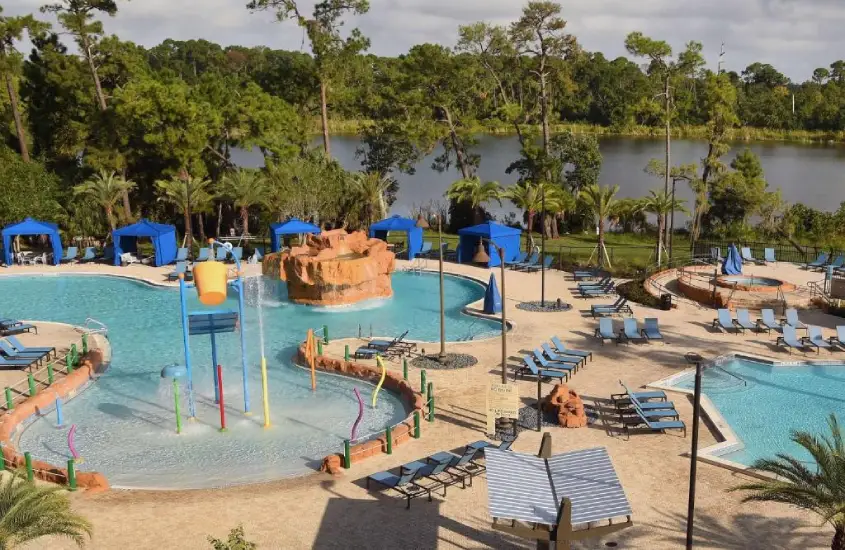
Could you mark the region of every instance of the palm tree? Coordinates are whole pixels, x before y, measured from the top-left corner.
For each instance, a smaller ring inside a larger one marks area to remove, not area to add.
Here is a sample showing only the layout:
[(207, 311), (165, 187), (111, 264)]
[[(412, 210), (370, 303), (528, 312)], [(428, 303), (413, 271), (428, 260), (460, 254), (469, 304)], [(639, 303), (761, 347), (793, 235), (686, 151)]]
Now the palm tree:
[[(83, 195), (91, 198), (104, 210), (112, 231), (116, 230), (116, 225), (114, 217), (114, 208), (118, 201), (122, 199), (124, 195), (136, 187), (136, 183), (126, 179), (112, 171), (101, 170), (98, 174), (80, 184), (73, 187), (74, 195)], [(129, 217), (131, 213), (127, 212), (125, 217)]]
[(84, 546), (87, 537), (91, 536), (92, 526), (86, 519), (71, 510), (70, 502), (61, 487), (53, 485), (37, 485), (24, 479), (20, 475), (7, 472), (0, 484), (0, 549), (4, 550), (11, 549), (33, 540), (46, 536), (61, 536), (70, 538), (80, 547)]
[(373, 173), (363, 172), (354, 175), (352, 182), (357, 201), (363, 203), (367, 217), (367, 227), (375, 221), (382, 219), (387, 215), (387, 206), (385, 198), (386, 193), (394, 182), (389, 176), (383, 176), (378, 173)]
[(186, 173), (179, 175), (167, 180), (156, 180), (155, 185), (159, 195), (158, 200), (174, 205), (178, 209), (183, 213), (185, 226), (185, 238), (183, 244), (190, 246), (193, 242), (193, 235), (191, 217), (193, 213), (198, 213), (204, 208), (209, 207), (214, 197), (211, 191), (211, 181), (206, 179), (191, 176)]
[(540, 206), (540, 199), (539, 186), (529, 181), (522, 181), (502, 192), (502, 196), (510, 201), (524, 212), (526, 219), (528, 242), (529, 249), (534, 249), (533, 227), (535, 215)]
[(265, 177), (260, 171), (241, 168), (230, 172), (222, 178), (221, 194), (232, 200), (236, 209), (240, 210), (242, 225), (242, 234), (246, 236), (249, 232), (249, 207), (264, 204), (267, 199), (269, 188)]
[(545, 199), (545, 205), (546, 213), (552, 215), (551, 220), (544, 229), (547, 233), (547, 237), (552, 238), (558, 238), (558, 220), (562, 219), (566, 212), (570, 212), (575, 209), (576, 202), (575, 199), (569, 191), (559, 186), (548, 183)]
[(618, 200), (611, 217), (612, 222), (619, 227), (624, 232), (634, 232), (638, 226), (641, 227), (645, 224), (644, 203), (644, 199), (626, 198)]
[(644, 211), (655, 214), (658, 222), (657, 243), (657, 250), (658, 254), (657, 265), (660, 266), (662, 261), (662, 253), (666, 246), (664, 239), (664, 231), (666, 227), (666, 222), (670, 214), (675, 211), (690, 213), (683, 205), (686, 201), (682, 199), (675, 199), (673, 204), (672, 195), (664, 191), (658, 191), (650, 190), (650, 195), (644, 198), (643, 203), (643, 207)]
[(803, 461), (785, 454), (777, 454), (775, 459), (758, 459), (751, 467), (778, 477), (774, 479), (744, 484), (731, 489), (751, 492), (742, 501), (778, 502), (788, 504), (817, 514), (835, 529), (831, 546), (832, 550), (845, 550), (845, 442), (835, 414), (831, 414), (828, 420), (831, 437), (817, 436), (806, 432), (796, 431), (792, 433), (791, 439), (806, 450), (817, 464), (814, 472)]
[(480, 209), (481, 205), (491, 201), (496, 201), (501, 207), (501, 200), (504, 195), (503, 190), (497, 181), (483, 182), (477, 176), (469, 178), (461, 179), (454, 182), (449, 188), (445, 194), (446, 198), (458, 202), (468, 202), (472, 206), (476, 223), (482, 223)]
[(583, 188), (579, 196), (581, 201), (590, 209), (598, 225), (598, 257), (599, 265), (603, 265), (605, 258), (610, 266), (609, 258), (604, 241), (605, 226), (605, 222), (612, 214), (614, 210), (616, 202), (614, 198), (619, 189), (619, 185), (599, 187), (596, 183)]

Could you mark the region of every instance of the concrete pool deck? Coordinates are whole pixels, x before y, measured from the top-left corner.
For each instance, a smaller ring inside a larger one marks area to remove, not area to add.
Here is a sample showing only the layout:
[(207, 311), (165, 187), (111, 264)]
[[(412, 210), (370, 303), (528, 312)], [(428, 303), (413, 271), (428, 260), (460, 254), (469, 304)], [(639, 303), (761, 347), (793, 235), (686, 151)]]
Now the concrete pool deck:
[[(248, 539), (265, 548), (449, 548), (530, 548), (533, 544), (492, 531), (487, 510), (486, 478), (476, 478), (473, 488), (449, 488), (447, 499), (417, 500), (408, 512), (400, 499), (363, 489), (365, 476), (447, 449), (455, 449), (484, 437), (485, 386), (500, 379), (501, 340), (497, 339), (450, 344), (448, 350), (474, 354), (480, 362), (469, 369), (427, 372), (437, 397), (437, 421), (423, 424), (423, 438), (357, 465), (340, 478), (319, 474), (290, 480), (218, 490), (157, 492), (116, 490), (100, 495), (72, 494), (75, 509), (95, 523), (91, 548), (150, 548), (208, 549), (207, 534), (225, 538), (230, 528), (243, 524)], [(708, 358), (735, 351), (776, 358), (788, 356), (774, 349), (774, 336), (722, 334), (710, 329), (715, 311), (681, 302), (677, 309), (664, 312), (632, 304), (635, 318), (658, 317), (667, 344), (603, 346), (591, 336), (598, 323), (582, 311), (605, 300), (584, 300), (570, 296), (575, 284), (567, 274), (553, 270), (546, 275), (546, 297), (573, 303), (573, 311), (557, 313), (532, 313), (514, 308), (518, 301), (539, 299), (540, 274), (507, 273), (507, 315), (516, 324), (508, 336), (509, 356), (516, 356), (556, 334), (569, 346), (594, 352), (594, 359), (569, 382), (590, 406), (600, 405), (610, 394), (620, 392), (619, 378), (633, 389), (687, 369), (683, 353), (693, 350)], [(602, 446), (607, 448), (632, 507), (634, 526), (603, 539), (589, 539), (574, 544), (574, 548), (602, 548), (608, 542), (617, 542), (617, 548), (677, 548), (683, 545), (686, 513), (689, 439), (676, 434), (634, 435), (628, 440), (613, 432), (611, 424), (600, 421), (582, 429), (549, 428), (555, 452)], [(829, 548), (832, 533), (813, 516), (780, 504), (741, 503), (741, 495), (726, 490), (748, 480), (747, 476), (702, 463), (698, 469), (698, 495), (696, 507), (696, 546), (703, 548)], [(133, 275), (152, 281), (163, 278), (170, 268), (81, 266), (11, 268), (0, 273), (52, 273), (87, 272)], [(812, 310), (799, 312), (803, 321), (824, 327), (827, 334), (843, 320)], [(536, 453), (542, 434), (526, 430), (513, 445), (516, 451)], [(801, 270), (785, 264), (752, 271), (804, 284), (794, 278)], [(491, 270), (447, 263), (446, 271), (486, 281)], [(76, 548), (71, 542), (58, 539), (44, 539), (26, 548)], [(691, 403), (678, 395), (672, 395), (684, 422), (691, 423)], [(517, 381), (523, 401), (533, 404), (536, 382)], [(344, 341), (333, 341), (326, 353), (342, 355)], [(707, 428), (702, 430), (701, 447), (717, 442)], [(410, 366), (410, 380), (419, 384), (419, 371)], [(805, 280), (820, 280), (823, 275), (812, 272)], [(437, 351), (438, 343), (424, 345), (427, 352)], [(388, 363), (388, 368), (401, 371), (401, 362)]]

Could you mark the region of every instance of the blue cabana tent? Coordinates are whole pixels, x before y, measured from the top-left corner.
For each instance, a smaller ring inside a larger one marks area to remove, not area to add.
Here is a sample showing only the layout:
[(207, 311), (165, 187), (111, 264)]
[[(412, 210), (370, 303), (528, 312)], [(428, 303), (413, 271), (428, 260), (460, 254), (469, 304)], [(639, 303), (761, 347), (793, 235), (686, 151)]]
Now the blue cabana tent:
[(318, 234), (322, 231), (315, 225), (305, 222), (297, 218), (293, 217), (284, 222), (270, 224), (271, 252), (278, 252), (281, 248), (281, 237), (285, 235), (294, 235), (310, 233), (311, 234)]
[(726, 275), (738, 275), (742, 274), (742, 266), (743, 262), (740, 254), (735, 244), (731, 244), (728, 249), (728, 252), (724, 260), (722, 267), (722, 273)]
[[(519, 254), (521, 243), (520, 238), (522, 230), (501, 225), (491, 222), (482, 224), (458, 230), (460, 240), (457, 252), (457, 262), (462, 263), (470, 263), (474, 255), (480, 238), (494, 243), (504, 249), (505, 261), (514, 261)], [(501, 261), (495, 248), (488, 243), (488, 254), (490, 258), (488, 267), (500, 266)]]
[(12, 250), (11, 241), (12, 237), (22, 235), (49, 235), (53, 250), (53, 259), (54, 265), (59, 265), (63, 255), (63, 251), (58, 227), (55, 223), (39, 221), (28, 217), (22, 221), (7, 226), (2, 230), (3, 246), (6, 265), (12, 265), (14, 259)]
[(389, 232), (394, 231), (398, 231), (407, 233), (408, 251), (408, 259), (413, 260), (416, 255), (422, 250), (423, 234), (423, 229), (417, 226), (416, 220), (408, 218), (404, 218), (398, 215), (393, 216), (382, 220), (371, 225), (369, 229), (369, 234), (370, 238), (378, 238), (386, 241)]
[(176, 228), (172, 225), (155, 223), (146, 219), (142, 219), (135, 223), (118, 229), (112, 232), (114, 247), (114, 265), (121, 265), (120, 255), (128, 252), (137, 253), (137, 238), (151, 238), (155, 253), (154, 266), (166, 265), (176, 260), (177, 250)]

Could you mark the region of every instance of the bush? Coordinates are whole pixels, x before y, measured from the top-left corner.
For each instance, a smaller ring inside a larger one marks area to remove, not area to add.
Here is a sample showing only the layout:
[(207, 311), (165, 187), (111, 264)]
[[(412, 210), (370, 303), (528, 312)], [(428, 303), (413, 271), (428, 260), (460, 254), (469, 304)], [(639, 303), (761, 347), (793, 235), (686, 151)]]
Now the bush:
[(258, 547), (256, 544), (246, 540), (244, 530), (242, 525), (241, 525), (231, 530), (226, 541), (209, 536), (208, 540), (214, 550), (254, 550)]
[(645, 279), (640, 278), (617, 286), (616, 289), (619, 295), (631, 301), (648, 307), (659, 308), (661, 305), (660, 299), (647, 292), (644, 285)]
[(0, 225), (19, 221), (28, 216), (47, 221), (58, 222), (64, 221), (65, 214), (59, 203), (61, 196), (59, 179), (45, 168), (43, 164), (36, 160), (25, 164), (18, 155), (11, 150), (0, 147), (0, 208)]

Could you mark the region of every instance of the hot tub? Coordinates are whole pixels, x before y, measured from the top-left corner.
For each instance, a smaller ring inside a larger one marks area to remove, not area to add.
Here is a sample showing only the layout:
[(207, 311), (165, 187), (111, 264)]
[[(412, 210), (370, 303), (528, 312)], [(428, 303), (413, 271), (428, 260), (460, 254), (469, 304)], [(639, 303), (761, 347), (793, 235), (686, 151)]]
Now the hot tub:
[(795, 290), (795, 285), (775, 278), (754, 276), (750, 275), (725, 275), (716, 278), (716, 285), (720, 287), (733, 289), (743, 291), (769, 293), (777, 293), (779, 289), (785, 292), (789, 292)]

